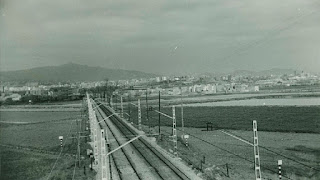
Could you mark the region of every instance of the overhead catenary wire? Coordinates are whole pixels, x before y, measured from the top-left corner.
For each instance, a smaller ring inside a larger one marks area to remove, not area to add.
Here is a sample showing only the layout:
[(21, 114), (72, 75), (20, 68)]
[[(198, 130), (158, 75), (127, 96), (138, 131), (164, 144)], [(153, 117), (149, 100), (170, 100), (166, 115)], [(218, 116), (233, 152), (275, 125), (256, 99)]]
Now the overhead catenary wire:
[[(230, 151), (226, 149), (216, 145), (208, 141), (198, 137), (197, 136), (185, 131), (185, 133), (190, 134), (188, 135), (197, 139), (214, 147), (221, 150), (226, 152), (239, 158), (248, 162), (253, 163), (255, 162), (251, 160), (249, 160), (249, 159), (237, 154)], [(278, 172), (274, 170), (264, 166), (260, 165), (263, 168), (269, 171), (274, 173), (278, 173)], [(283, 175), (283, 177), (291, 180), (291, 178), (287, 176)], [(169, 134), (170, 133), (164, 130), (163, 131)], [(177, 130), (182, 132), (182, 130), (177, 129)]]
[[(273, 153), (285, 158), (292, 161), (297, 163), (301, 165), (312, 169), (316, 171), (320, 171), (320, 170), (314, 167), (308, 165), (299, 161), (284, 155), (273, 150), (271, 150), (271, 149), (261, 145), (259, 145), (259, 148), (261, 148)], [(247, 145), (250, 141), (238, 135), (234, 135), (248, 142)], [(232, 134), (232, 133), (224, 129), (224, 131), (225, 131), (230, 134)], [(202, 116), (205, 117), (211, 117), (209, 116)], [(187, 119), (189, 118), (185, 118), (183, 119)]]
[[(250, 160), (247, 158), (232, 152), (233, 151), (230, 151), (226, 149), (216, 145), (195, 135), (184, 130), (184, 133), (190, 134), (188, 135), (197, 139), (214, 147), (228, 153), (237, 157), (251, 163), (254, 163), (254, 161)], [(274, 170), (269, 168), (262, 165), (259, 165), (263, 168), (270, 171), (271, 172), (276, 173), (278, 172)], [(284, 178), (291, 179), (290, 177), (286, 176), (283, 175)], [(171, 134), (171, 133), (164, 130), (161, 131), (165, 132), (167, 132), (165, 133)], [(182, 132), (182, 130), (177, 129), (177, 130)], [(153, 117), (152, 119), (154, 119)], [(167, 118), (166, 120), (168, 120)]]
[[(188, 133), (191, 136), (206, 143), (219, 149), (235, 156), (239, 158), (247, 161), (252, 163), (254, 162), (246, 158), (232, 152), (226, 149), (220, 147), (207, 141), (196, 136), (192, 134)], [(317, 168), (310, 166), (294, 159), (286, 156), (270, 149), (264, 146), (260, 146), (262, 145), (258, 146), (266, 150), (283, 157), (287, 159), (295, 162), (306, 167), (313, 169), (317, 171), (319, 171)], [(235, 135), (236, 136), (242, 138), (244, 143), (245, 142), (248, 145), (252, 146), (252, 144), (247, 140), (239, 136)], [(269, 168), (262, 166), (260, 166), (274, 173), (278, 173), (277, 172)], [(151, 119), (157, 120), (151, 116), (148, 117)], [(202, 116), (202, 118), (207, 117), (212, 117), (210, 116)], [(283, 176), (284, 177), (288, 179), (290, 179), (289, 177)], [(223, 131), (225, 131), (230, 134), (232, 134), (231, 133), (225, 130)], [(176, 129), (179, 131), (182, 131), (178, 129)], [(155, 110), (151, 110), (151, 111), (155, 111), (156, 112)], [(143, 110), (142, 113), (145, 113)], [(184, 118), (187, 119), (189, 118)], [(168, 120), (167, 118), (166, 120)]]

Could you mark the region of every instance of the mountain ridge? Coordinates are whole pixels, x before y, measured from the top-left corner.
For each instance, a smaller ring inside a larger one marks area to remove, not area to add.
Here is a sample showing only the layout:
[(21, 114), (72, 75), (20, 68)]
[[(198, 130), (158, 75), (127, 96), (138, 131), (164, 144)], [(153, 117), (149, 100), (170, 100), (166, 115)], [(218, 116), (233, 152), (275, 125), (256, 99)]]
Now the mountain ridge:
[(38, 81), (61, 82), (68, 81), (72, 82), (83, 81), (98, 81), (103, 80), (107, 78), (110, 80), (115, 80), (134, 79), (156, 77), (156, 74), (142, 72), (133, 70), (113, 69), (106, 68), (102, 67), (83, 65), (72, 63), (68, 63), (58, 66), (49, 66), (30, 68), (32, 69), (9, 71), (4, 71), (0, 72), (0, 77), (1, 81)]
[[(51, 82), (70, 82), (93, 81), (101, 81), (107, 78), (110, 80), (122, 80), (131, 79), (150, 78), (154, 77), (161, 76), (156, 74), (143, 72), (134, 70), (114, 69), (102, 67), (85, 65), (75, 64), (77, 63), (69, 63), (57, 66), (49, 66), (37, 67), (23, 70), (5, 71), (0, 72), (0, 81), (28, 81)], [(238, 76), (236, 75), (249, 76), (261, 76), (272, 75), (291, 74), (296, 71), (292, 69), (286, 69), (274, 68), (267, 70), (260, 71), (242, 70), (236, 70), (232, 72), (228, 73), (213, 73), (215, 72), (207, 73), (200, 73), (200, 75), (203, 74), (219, 76), (220, 75), (231, 75)]]

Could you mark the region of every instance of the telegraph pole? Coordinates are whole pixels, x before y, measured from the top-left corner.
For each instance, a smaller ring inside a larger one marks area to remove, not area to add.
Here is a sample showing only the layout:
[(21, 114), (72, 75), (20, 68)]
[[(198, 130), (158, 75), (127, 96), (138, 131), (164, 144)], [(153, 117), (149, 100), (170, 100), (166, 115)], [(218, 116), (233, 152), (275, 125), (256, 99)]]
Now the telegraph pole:
[(146, 87), (146, 112), (147, 118), (146, 118), (148, 123), (149, 129), (149, 133), (150, 131), (150, 126), (149, 115), (148, 111), (149, 113), (148, 102), (148, 98), (147, 93), (148, 95), (148, 90)]
[(128, 113), (129, 115), (128, 120), (130, 123), (131, 117), (130, 104), (131, 98), (130, 100), (130, 96), (128, 93), (128, 104), (127, 102), (128, 106)]
[(80, 119), (79, 125), (78, 136), (78, 159), (79, 157), (78, 161), (79, 169), (80, 167), (81, 156), (80, 158), (81, 155), (79, 154), (81, 153), (80, 148), (80, 142), (81, 144), (80, 139), (81, 125), (82, 120)]
[[(161, 116), (159, 112), (158, 115), (158, 124), (159, 132), (159, 136), (161, 136), (160, 123), (160, 118)], [(159, 93), (159, 107), (158, 108), (160, 113), (161, 111), (160, 106), (161, 108), (160, 103), (160, 90)]]
[(102, 180), (106, 180), (111, 178), (108, 177), (109, 172), (108, 174), (107, 169), (107, 162), (106, 157), (107, 159), (105, 152), (106, 154), (106, 145), (105, 147), (106, 142), (105, 141), (105, 137), (104, 133), (106, 133), (106, 134), (108, 133), (103, 130), (105, 129), (101, 129), (101, 155), (100, 153), (101, 161), (101, 176)]
[(116, 106), (115, 111), (118, 112), (118, 97), (116, 95), (115, 99), (116, 103)]
[(120, 97), (121, 103), (121, 114), (120, 115), (122, 119), (123, 117), (123, 100), (122, 96)]
[(176, 121), (175, 112), (175, 108), (173, 105), (172, 109), (173, 117), (172, 116), (173, 122), (173, 136), (174, 150), (174, 155), (177, 156), (178, 156), (177, 151), (177, 141), (176, 126)]
[(97, 135), (97, 131), (98, 125), (95, 111), (93, 111), (93, 117), (94, 133), (94, 150), (95, 150), (94, 152), (95, 164), (98, 164), (98, 148)]
[(113, 108), (113, 101), (112, 103), (113, 100), (112, 95), (111, 93), (110, 100), (110, 107)]
[(141, 112), (140, 99), (138, 99), (138, 127), (140, 131), (141, 129)]
[(180, 94), (181, 108), (181, 115), (182, 125), (183, 139), (185, 138), (184, 135), (185, 135), (184, 130), (184, 118), (183, 114), (184, 116), (183, 112), (184, 114), (183, 109), (182, 94), (182, 86), (180, 89)]

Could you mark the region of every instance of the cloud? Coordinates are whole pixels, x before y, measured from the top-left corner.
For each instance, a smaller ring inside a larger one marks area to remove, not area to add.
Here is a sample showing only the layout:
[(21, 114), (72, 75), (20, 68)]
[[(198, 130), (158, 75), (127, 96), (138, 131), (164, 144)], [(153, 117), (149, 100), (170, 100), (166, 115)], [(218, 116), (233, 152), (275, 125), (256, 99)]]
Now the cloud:
[[(223, 71), (236, 68), (262, 69), (278, 66), (292, 68), (302, 67), (313, 71), (320, 70), (312, 65), (320, 56), (316, 51), (320, 44), (320, 38), (316, 35), (320, 27), (318, 13), (306, 14), (319, 11), (320, 7), (315, 1), (291, 0), (280, 1), (273, 0), (263, 1), (203, 0), (205, 1), (187, 0), (170, 1), (166, 0), (159, 1), (139, 0), (134, 1), (126, 0), (94, 0), (90, 1), (80, 0), (58, 0), (54, 1), (46, 0), (0, 0), (1, 5), (0, 14), (0, 55), (2, 68), (10, 70), (28, 68), (43, 65), (56, 65), (71, 61), (91, 65), (122, 67), (151, 72), (164, 72), (168, 73), (180, 71), (187, 72), (216, 71)], [(289, 24), (297, 19), (298, 23), (291, 26)], [(277, 52), (272, 55), (272, 61), (268, 60), (272, 52)], [(179, 47), (173, 54), (172, 50), (175, 46)], [(295, 51), (295, 56), (290, 55), (291, 50)]]

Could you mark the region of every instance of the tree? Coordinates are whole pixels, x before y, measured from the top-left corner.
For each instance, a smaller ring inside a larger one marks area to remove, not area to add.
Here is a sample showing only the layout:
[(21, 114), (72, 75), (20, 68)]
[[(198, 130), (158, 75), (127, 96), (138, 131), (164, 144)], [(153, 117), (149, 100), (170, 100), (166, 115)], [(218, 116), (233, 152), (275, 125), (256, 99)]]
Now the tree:
[(6, 99), (4, 104), (8, 104), (9, 105), (14, 103), (15, 102), (11, 99), (13, 98), (8, 98)]

